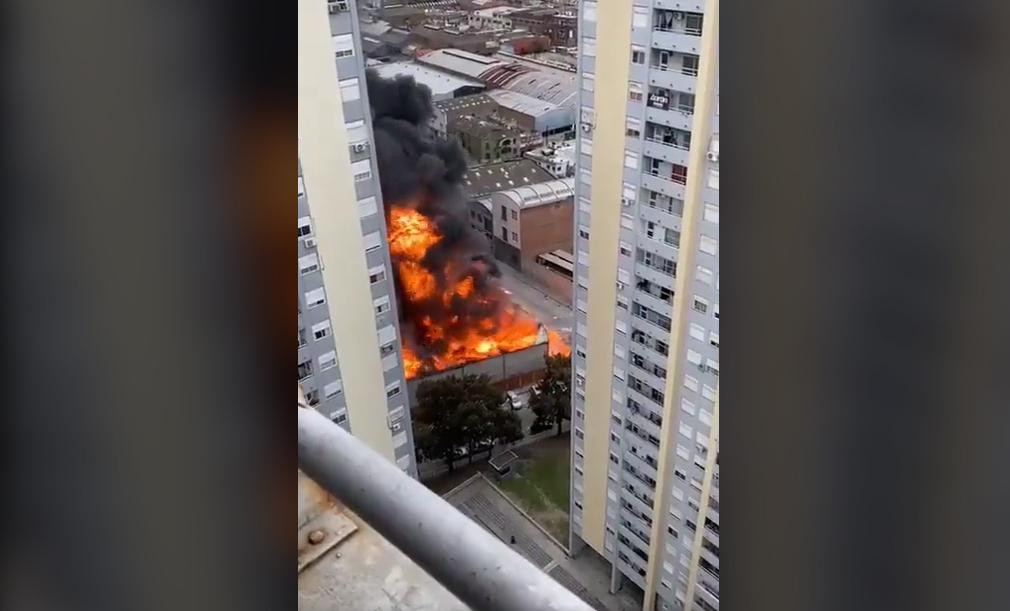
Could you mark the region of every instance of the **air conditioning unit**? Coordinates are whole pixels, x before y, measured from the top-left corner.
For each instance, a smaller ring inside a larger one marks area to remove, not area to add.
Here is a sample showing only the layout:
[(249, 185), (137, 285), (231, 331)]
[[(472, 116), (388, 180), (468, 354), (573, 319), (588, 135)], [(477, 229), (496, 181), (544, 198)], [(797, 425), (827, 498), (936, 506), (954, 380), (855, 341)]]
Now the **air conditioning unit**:
[(715, 162), (719, 162), (719, 154), (718, 152), (708, 151), (707, 156), (708, 160)]
[(357, 142), (352, 145), (353, 152), (360, 153), (367, 151), (368, 147), (368, 142)]
[(682, 21), (684, 18), (684, 13), (682, 12), (674, 12), (673, 15), (673, 19), (676, 21)]
[(621, 200), (623, 206), (628, 207), (632, 205), (633, 204), (633, 200), (629, 198), (626, 198), (622, 197)]
[(316, 243), (316, 238), (311, 236), (303, 238), (303, 243), (306, 248), (315, 248), (317, 244)]
[(349, 10), (348, 4), (348, 0), (328, 0), (328, 9), (330, 14)]
[(581, 126), (582, 131), (587, 133), (591, 131), (592, 129), (592, 125), (588, 123), (582, 123)]

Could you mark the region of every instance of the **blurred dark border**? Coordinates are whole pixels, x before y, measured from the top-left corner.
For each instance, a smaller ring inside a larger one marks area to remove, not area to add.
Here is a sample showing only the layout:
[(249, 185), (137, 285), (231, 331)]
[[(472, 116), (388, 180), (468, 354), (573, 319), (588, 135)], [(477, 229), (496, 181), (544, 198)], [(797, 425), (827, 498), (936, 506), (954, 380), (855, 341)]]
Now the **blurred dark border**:
[(11, 609), (276, 609), (294, 606), (296, 587), (293, 540), (296, 510), (293, 358), (295, 318), (294, 227), (296, 167), (296, 6), (292, 3), (122, 1), (73, 3), (18, 1), (5, 4), (5, 159), (9, 178), (4, 220), (7, 400), (3, 428), (6, 437), (5, 574)]
[(721, 8), (721, 366), (721, 607), (724, 611), (1006, 609), (1008, 482), (1010, 343), (1008, 284), (1007, 87), (1010, 58), (1007, 2), (865, 1), (760, 3), (725, 0)]
[[(290, 416), (295, 242), (283, 228), (294, 221), (296, 40), (294, 4), (125, 1), (69, 4), (17, 1), (4, 5), (6, 211), (3, 228), (6, 345), (4, 575), (10, 609), (276, 609), (295, 605), (296, 577), (291, 556), (295, 509), (295, 424)], [(814, 3), (723, 2), (721, 23), (722, 225), (721, 608), (725, 610), (1005, 609), (1008, 496), (1008, 335), (1006, 171), (1008, 18), (1005, 2), (837, 1)]]

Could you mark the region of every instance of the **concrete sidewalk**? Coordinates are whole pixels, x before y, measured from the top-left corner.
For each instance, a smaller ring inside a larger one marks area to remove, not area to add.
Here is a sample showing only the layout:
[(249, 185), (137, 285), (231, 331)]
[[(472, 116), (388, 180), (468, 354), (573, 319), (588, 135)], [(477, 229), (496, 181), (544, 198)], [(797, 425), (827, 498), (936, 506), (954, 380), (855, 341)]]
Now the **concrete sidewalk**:
[(610, 569), (608, 564), (586, 553), (571, 558), (564, 547), (545, 532), (514, 504), (489, 480), (478, 473), (443, 496), (449, 503), (503, 541), (513, 546), (521, 554), (596, 609), (604, 611), (639, 611), (643, 603), (626, 592), (609, 593)]

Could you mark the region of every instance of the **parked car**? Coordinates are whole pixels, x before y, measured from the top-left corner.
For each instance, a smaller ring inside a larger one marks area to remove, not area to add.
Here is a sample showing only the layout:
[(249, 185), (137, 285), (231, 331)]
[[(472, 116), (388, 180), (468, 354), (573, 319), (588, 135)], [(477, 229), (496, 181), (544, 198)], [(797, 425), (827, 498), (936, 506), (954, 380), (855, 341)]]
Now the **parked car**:
[(512, 410), (520, 410), (525, 407), (525, 401), (523, 397), (518, 393), (514, 391), (507, 391), (506, 395), (508, 399), (506, 399), (510, 406)]

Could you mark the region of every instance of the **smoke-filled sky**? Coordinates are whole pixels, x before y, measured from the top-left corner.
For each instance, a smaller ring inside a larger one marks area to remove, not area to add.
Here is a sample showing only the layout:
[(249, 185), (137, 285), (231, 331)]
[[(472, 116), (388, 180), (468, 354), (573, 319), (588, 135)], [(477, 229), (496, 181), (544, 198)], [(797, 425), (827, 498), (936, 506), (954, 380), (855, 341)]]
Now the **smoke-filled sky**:
[(366, 72), (368, 95), (371, 102), (376, 152), (398, 292), (400, 313), (405, 323), (406, 361), (417, 356), (415, 375), (441, 369), (524, 347), (536, 339), (536, 323), (519, 315), (498, 283), (499, 271), (486, 240), (469, 226), (467, 202), (460, 182), (467, 168), (464, 153), (457, 142), (439, 139), (428, 124), (434, 113), (430, 90), (407, 75), (385, 80), (370, 70)]

